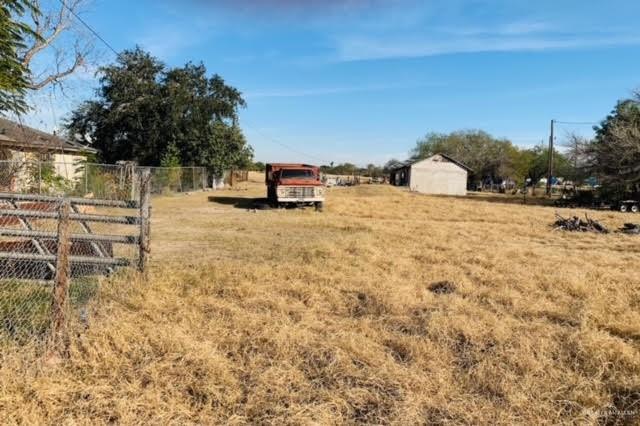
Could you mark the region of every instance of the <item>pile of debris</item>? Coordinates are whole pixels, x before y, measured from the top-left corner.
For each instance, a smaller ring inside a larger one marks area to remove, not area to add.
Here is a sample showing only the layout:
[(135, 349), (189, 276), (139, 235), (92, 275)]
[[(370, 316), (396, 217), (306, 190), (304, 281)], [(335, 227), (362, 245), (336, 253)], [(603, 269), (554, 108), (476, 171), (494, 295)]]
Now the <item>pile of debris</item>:
[(629, 223), (625, 223), (623, 227), (620, 230), (621, 234), (622, 233), (633, 235), (640, 235), (640, 224)]
[(556, 213), (557, 220), (554, 224), (554, 230), (560, 230), (580, 232), (593, 232), (605, 234), (609, 232), (605, 226), (596, 220), (589, 218), (585, 213), (585, 221), (576, 216), (569, 218), (565, 218)]

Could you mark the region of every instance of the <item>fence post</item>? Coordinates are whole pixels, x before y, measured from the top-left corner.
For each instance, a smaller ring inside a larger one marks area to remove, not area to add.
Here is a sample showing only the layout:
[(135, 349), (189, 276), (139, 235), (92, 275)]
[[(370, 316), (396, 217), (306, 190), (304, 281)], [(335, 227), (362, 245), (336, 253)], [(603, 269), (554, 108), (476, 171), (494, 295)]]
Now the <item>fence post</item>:
[(38, 194), (41, 194), (42, 188), (42, 178), (41, 165), (41, 161), (38, 161)]
[(130, 184), (130, 200), (136, 200), (136, 166), (134, 162), (127, 162), (125, 165), (125, 174), (129, 180)]
[(145, 272), (150, 251), (150, 217), (151, 213), (150, 196), (150, 169), (143, 169), (140, 174), (140, 197), (139, 206), (140, 210), (139, 214), (140, 220), (139, 251), (139, 257), (138, 270), (141, 272)]
[(85, 162), (84, 178), (85, 190), (84, 195), (85, 197), (88, 193), (88, 179), (89, 167), (89, 163)]
[(58, 210), (58, 223), (56, 271), (53, 291), (52, 310), (51, 308), (52, 331), (51, 350), (60, 355), (66, 348), (67, 333), (66, 326), (66, 311), (68, 299), (70, 271), (70, 234), (69, 219), (71, 207), (69, 200), (64, 199)]

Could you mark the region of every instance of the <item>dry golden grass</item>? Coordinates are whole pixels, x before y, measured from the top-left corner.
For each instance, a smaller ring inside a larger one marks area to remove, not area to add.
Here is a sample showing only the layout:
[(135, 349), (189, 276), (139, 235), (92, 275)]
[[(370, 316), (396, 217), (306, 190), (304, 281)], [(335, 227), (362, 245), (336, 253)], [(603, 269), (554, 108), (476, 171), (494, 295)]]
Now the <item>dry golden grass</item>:
[[(5, 423), (100, 424), (434, 424), (539, 424), (616, 422), (632, 424), (640, 422), (640, 237), (553, 232), (548, 225), (554, 218), (554, 208), (416, 195), (383, 185), (331, 189), (324, 214), (310, 209), (248, 212), (231, 204), (264, 193), (263, 184), (252, 181), (239, 189), (154, 200), (153, 221), (153, 265), (148, 284), (120, 278), (104, 283), (88, 327), (72, 339), (71, 358), (57, 366), (44, 365), (36, 347), (4, 349), (0, 367), (0, 415)], [(615, 212), (591, 212), (613, 228), (632, 218)]]

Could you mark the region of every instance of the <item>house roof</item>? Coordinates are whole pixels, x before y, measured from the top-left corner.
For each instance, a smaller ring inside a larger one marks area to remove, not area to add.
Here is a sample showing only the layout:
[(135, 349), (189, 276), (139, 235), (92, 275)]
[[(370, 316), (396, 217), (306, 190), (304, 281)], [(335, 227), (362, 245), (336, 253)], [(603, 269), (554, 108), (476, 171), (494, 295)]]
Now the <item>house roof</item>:
[(78, 153), (82, 152), (89, 153), (94, 153), (98, 152), (94, 148), (88, 147), (73, 141), (26, 126), (4, 118), (0, 117), (0, 146), (9, 148), (30, 150), (37, 151), (53, 151), (73, 153)]
[(398, 170), (402, 168), (407, 167), (414, 163), (416, 161), (407, 160), (403, 162), (399, 161), (395, 163), (391, 169), (392, 171)]
[(413, 160), (408, 160), (404, 162), (399, 163), (392, 168), (392, 170), (397, 170), (402, 168), (409, 167), (418, 162), (429, 159), (437, 155), (439, 155), (444, 158), (451, 162), (468, 171), (469, 172), (473, 172), (473, 169), (472, 169), (463, 163), (457, 160), (452, 157), (441, 153), (437, 153), (429, 157)]
[(440, 153), (439, 155), (454, 163), (469, 172), (473, 172), (473, 169), (472, 169), (463, 163), (445, 154)]

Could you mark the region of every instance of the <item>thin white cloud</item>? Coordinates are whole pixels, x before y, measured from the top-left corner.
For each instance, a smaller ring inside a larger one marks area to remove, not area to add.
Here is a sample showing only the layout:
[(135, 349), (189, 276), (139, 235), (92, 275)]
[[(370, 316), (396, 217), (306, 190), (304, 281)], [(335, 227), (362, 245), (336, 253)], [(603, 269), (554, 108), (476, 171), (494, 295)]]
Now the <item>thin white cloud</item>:
[(336, 94), (351, 93), (361, 91), (363, 90), (359, 88), (339, 87), (333, 88), (320, 88), (298, 89), (283, 89), (262, 91), (250, 92), (246, 93), (246, 98), (250, 99), (254, 98), (279, 98), (298, 97), (319, 96)]
[(451, 36), (451, 35), (463, 37), (478, 36), (520, 36), (544, 33), (548, 33), (560, 29), (555, 25), (550, 22), (540, 21), (517, 21), (491, 27), (471, 26), (460, 25), (456, 26), (436, 27), (435, 32)]
[(555, 26), (547, 22), (537, 21), (522, 21), (520, 22), (515, 22), (504, 25), (500, 30), (501, 33), (509, 35), (518, 35), (538, 33), (545, 32), (555, 29)]
[(346, 38), (339, 41), (337, 49), (339, 61), (351, 61), (402, 58), (411, 58), (466, 53), (503, 52), (556, 50), (577, 49), (621, 46), (640, 45), (640, 35), (620, 35), (584, 36), (579, 35), (554, 37), (550, 36), (506, 37), (498, 35), (479, 37), (468, 37), (452, 38), (447, 40), (426, 38), (421, 40), (411, 39), (397, 39), (393, 40), (373, 38)]
[(136, 42), (155, 56), (166, 61), (174, 56), (180, 54), (204, 43), (216, 33), (217, 22), (213, 19), (205, 19), (201, 16), (195, 16), (173, 15), (173, 12), (168, 12), (170, 16), (161, 18), (149, 23), (141, 29), (141, 32), (134, 38)]
[(249, 92), (245, 93), (246, 99), (267, 98), (284, 98), (320, 96), (355, 93), (375, 92), (391, 90), (411, 89), (429, 87), (442, 87), (443, 84), (432, 83), (434, 84), (391, 84), (381, 85), (359, 86), (329, 87), (313, 88), (291, 89), (284, 89)]
[(149, 51), (155, 56), (164, 59), (172, 57), (175, 54), (185, 49), (194, 45), (198, 39), (196, 35), (187, 30), (166, 29), (161, 32), (153, 31), (142, 36), (137, 40), (137, 44)]

